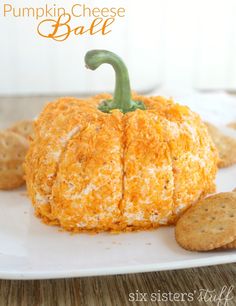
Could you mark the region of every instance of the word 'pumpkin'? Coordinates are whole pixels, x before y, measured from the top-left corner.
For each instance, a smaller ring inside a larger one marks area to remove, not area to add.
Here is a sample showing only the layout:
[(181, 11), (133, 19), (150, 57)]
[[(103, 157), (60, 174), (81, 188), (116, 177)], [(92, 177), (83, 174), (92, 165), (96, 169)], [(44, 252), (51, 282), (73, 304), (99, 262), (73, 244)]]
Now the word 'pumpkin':
[(105, 94), (85, 99), (63, 98), (47, 105), (35, 123), (35, 136), (31, 144), (25, 163), (26, 177), (28, 192), (35, 208), (36, 214), (49, 224), (59, 225), (68, 231), (115, 231), (153, 228), (174, 223), (181, 213), (201, 198), (214, 191), (218, 157), (214, 146), (205, 126), (198, 115), (194, 113), (187, 107), (179, 105), (161, 97), (145, 97), (131, 94), (127, 69), (121, 59), (113, 53), (103, 50), (94, 50), (87, 53), (85, 60), (87, 67), (94, 70), (104, 63), (111, 64), (116, 71), (116, 85), (114, 97)]

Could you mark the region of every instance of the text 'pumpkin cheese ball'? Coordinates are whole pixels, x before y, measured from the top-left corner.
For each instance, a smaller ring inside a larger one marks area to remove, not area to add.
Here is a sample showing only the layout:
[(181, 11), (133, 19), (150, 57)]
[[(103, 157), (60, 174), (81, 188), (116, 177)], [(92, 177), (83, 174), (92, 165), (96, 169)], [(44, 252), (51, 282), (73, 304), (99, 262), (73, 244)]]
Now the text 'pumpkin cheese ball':
[(116, 54), (103, 50), (94, 50), (87, 53), (85, 60), (87, 67), (94, 70), (104, 63), (112, 65), (116, 73), (116, 84), (114, 96), (103, 94), (86, 99), (63, 98), (47, 105), (36, 122), (35, 134), (26, 159), (25, 167), (28, 192), (35, 208), (36, 214), (49, 224), (56, 224), (72, 232), (87, 231), (114, 231), (147, 229), (175, 223), (180, 214), (198, 200), (215, 191), (215, 178), (217, 170), (218, 155), (206, 128), (199, 116), (191, 111), (188, 107), (182, 106), (162, 97), (145, 97), (131, 94), (128, 72), (122, 60)]

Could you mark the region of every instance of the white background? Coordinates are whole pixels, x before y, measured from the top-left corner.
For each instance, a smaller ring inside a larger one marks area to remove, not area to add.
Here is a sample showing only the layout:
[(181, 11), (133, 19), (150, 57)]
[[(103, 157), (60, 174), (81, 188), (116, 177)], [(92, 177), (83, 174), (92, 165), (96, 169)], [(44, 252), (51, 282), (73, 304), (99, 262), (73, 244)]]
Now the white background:
[(116, 22), (110, 35), (106, 36), (80, 37), (71, 36), (67, 41), (60, 43), (39, 37), (36, 32), (37, 21), (32, 18), (2, 18), (2, 4), (8, 1), (2, 1), (0, 5), (0, 37), (1, 41), (0, 56), (1, 60), (0, 73), (0, 95), (25, 94), (65, 94), (69, 93), (81, 94), (114, 89), (114, 82), (112, 70), (108, 67), (102, 67), (95, 72), (85, 70), (83, 60), (86, 51), (93, 48), (105, 48), (116, 52), (124, 58), (129, 67), (133, 89), (140, 91), (149, 91), (160, 85), (175, 88), (220, 89), (236, 90), (236, 1), (232, 0), (177, 0), (150, 0), (144, 1), (122, 0), (106, 0), (66, 1), (51, 1), (39, 0), (34, 2), (25, 0), (19, 1), (14, 0), (9, 2), (16, 7), (30, 6), (39, 7), (46, 3), (64, 6), (69, 6), (73, 3), (85, 3), (91, 6), (126, 7), (126, 17)]

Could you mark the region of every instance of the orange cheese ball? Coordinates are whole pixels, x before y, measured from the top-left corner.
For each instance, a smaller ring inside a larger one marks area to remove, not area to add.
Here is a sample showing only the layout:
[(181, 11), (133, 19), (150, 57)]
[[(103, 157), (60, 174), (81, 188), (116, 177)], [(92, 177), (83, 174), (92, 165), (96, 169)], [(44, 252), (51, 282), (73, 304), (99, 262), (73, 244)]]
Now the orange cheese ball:
[(205, 126), (198, 115), (194, 113), (187, 107), (179, 105), (161, 97), (145, 97), (134, 95), (132, 99), (142, 101), (146, 106), (147, 110), (137, 110), (124, 114), (118, 110), (114, 110), (110, 113), (102, 112), (96, 108), (102, 100), (111, 98), (111, 95), (103, 94), (88, 99), (64, 98), (47, 105), (35, 124), (35, 135), (26, 158), (25, 167), (27, 187), (37, 215), (47, 224), (58, 225), (67, 230), (75, 232), (86, 231), (124, 231), (154, 228), (175, 223), (177, 219), (187, 208), (206, 195), (215, 191), (215, 180), (217, 169), (218, 155)]

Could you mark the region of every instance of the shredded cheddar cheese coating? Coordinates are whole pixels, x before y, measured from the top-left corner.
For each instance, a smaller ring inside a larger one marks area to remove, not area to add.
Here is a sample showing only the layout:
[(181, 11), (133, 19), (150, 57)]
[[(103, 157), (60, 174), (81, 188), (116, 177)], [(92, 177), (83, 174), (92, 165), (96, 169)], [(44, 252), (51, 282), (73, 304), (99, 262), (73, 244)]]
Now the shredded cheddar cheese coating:
[(26, 158), (25, 167), (27, 187), (37, 215), (47, 224), (58, 225), (67, 230), (75, 232), (84, 231), (122, 231), (155, 228), (159, 226), (175, 223), (182, 212), (201, 198), (215, 191), (215, 178), (217, 170), (218, 155), (205, 126), (198, 115), (194, 113), (187, 107), (179, 105), (161, 97), (148, 97), (134, 96), (134, 99), (145, 102), (147, 110), (138, 110), (124, 114), (117, 110), (113, 110), (110, 114), (101, 112), (96, 108), (103, 99), (112, 98), (105, 94), (88, 99), (64, 98), (47, 105), (35, 124), (35, 135)]

